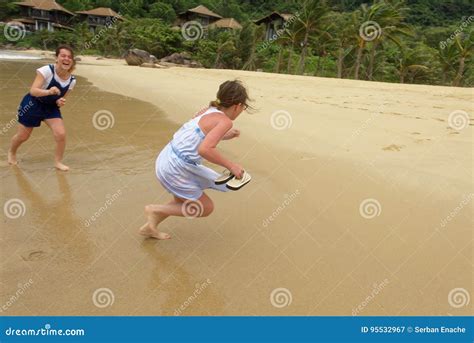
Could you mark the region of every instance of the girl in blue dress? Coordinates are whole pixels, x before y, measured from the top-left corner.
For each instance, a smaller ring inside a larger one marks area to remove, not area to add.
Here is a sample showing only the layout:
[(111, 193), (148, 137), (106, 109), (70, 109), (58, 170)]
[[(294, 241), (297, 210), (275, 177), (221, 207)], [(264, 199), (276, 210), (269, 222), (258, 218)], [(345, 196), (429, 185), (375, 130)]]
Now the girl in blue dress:
[(8, 153), (8, 162), (13, 165), (17, 164), (16, 154), (18, 147), (29, 138), (34, 128), (40, 126), (43, 120), (52, 132), (56, 143), (55, 160), (54, 166), (59, 170), (66, 171), (70, 168), (62, 163), (66, 140), (66, 136), (65, 129), (60, 110), (61, 107), (65, 105), (67, 95), (74, 87), (76, 82), (75, 77), (71, 75), (75, 67), (74, 52), (69, 46), (61, 45), (56, 50), (56, 63), (42, 67), (37, 69), (36, 77), (30, 89), (29, 93), (25, 95), (18, 109), (18, 126), (17, 133), (13, 136)]
[[(216, 100), (211, 102), (208, 109), (183, 125), (174, 135), (171, 141), (160, 153), (156, 161), (156, 176), (164, 188), (173, 195), (173, 200), (165, 204), (158, 205), (152, 204), (145, 206), (145, 213), (148, 221), (139, 230), (141, 234), (147, 237), (159, 239), (170, 239), (169, 234), (162, 232), (158, 229), (159, 224), (169, 216), (200, 217), (205, 217), (212, 213), (214, 207), (212, 199), (203, 191), (207, 189), (214, 189), (220, 191), (225, 191), (238, 189), (250, 181), (250, 175), (244, 171), (241, 166), (227, 159), (218, 151), (217, 146), (220, 141), (235, 138), (240, 134), (239, 130), (232, 129), (233, 122), (247, 107), (248, 98), (247, 91), (240, 81), (227, 81), (220, 85)], [(202, 159), (221, 166), (227, 169), (227, 173), (221, 176), (216, 172), (202, 164)]]

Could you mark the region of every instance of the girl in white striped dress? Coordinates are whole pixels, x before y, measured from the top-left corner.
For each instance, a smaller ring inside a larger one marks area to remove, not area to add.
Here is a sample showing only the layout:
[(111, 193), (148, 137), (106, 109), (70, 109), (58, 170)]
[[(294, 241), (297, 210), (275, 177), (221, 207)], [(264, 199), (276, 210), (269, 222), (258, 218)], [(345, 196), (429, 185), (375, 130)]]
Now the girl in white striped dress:
[(232, 129), (233, 121), (248, 107), (247, 103), (249, 99), (247, 91), (239, 80), (227, 81), (220, 85), (216, 100), (211, 102), (209, 108), (203, 113), (184, 124), (174, 135), (172, 140), (161, 152), (156, 161), (156, 175), (163, 187), (173, 195), (173, 200), (165, 204), (152, 204), (145, 206), (145, 213), (148, 221), (139, 230), (143, 236), (159, 239), (169, 239), (170, 235), (160, 231), (158, 227), (161, 222), (169, 216), (205, 217), (212, 213), (214, 207), (211, 199), (203, 190), (210, 188), (222, 191), (228, 191), (229, 187), (224, 184), (215, 184), (220, 175), (213, 170), (201, 164), (202, 158), (210, 162), (226, 168), (229, 176), (225, 181), (234, 176), (234, 181), (241, 182), (242, 185), (250, 181), (250, 177), (239, 164), (233, 162), (223, 156), (216, 148), (220, 141), (238, 137), (240, 133), (238, 129)]

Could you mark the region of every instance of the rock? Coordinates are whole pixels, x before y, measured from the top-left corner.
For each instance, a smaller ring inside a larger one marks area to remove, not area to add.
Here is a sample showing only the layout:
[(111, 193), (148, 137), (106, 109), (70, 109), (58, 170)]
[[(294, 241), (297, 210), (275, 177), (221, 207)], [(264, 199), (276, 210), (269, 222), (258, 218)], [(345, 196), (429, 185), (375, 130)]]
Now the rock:
[(201, 63), (200, 62), (192, 61), (191, 60), (190, 67), (195, 68), (201, 68), (203, 67)]
[(77, 63), (78, 62), (83, 60), (79, 57), (75, 57), (74, 59)]
[(192, 60), (190, 54), (186, 52), (181, 52), (183, 53), (174, 53), (161, 59), (160, 62), (162, 64), (171, 64), (174, 66), (188, 67), (192, 67), (197, 68), (202, 66), (199, 62), (195, 61)]
[(162, 66), (167, 67), (176, 67), (180, 65), (177, 64), (168, 62), (160, 61), (160, 63), (158, 63)]
[(102, 60), (105, 58), (101, 57), (97, 57), (96, 60)]
[(139, 66), (142, 67), (153, 68), (157, 68), (156, 67), (154, 63), (143, 63)]
[(186, 52), (182, 52), (181, 55), (184, 59), (191, 59), (191, 56), (188, 52), (184, 51)]
[(144, 63), (153, 63), (151, 57), (151, 55), (147, 52), (143, 50), (137, 49), (131, 49), (126, 53), (125, 53), (124, 57), (128, 65), (133, 65), (138, 66)]
[(158, 60), (154, 55), (150, 55), (150, 63), (156, 63)]
[(174, 53), (168, 56), (161, 59), (162, 62), (168, 62), (178, 64), (184, 64), (187, 62), (185, 61), (190, 61), (191, 59), (189, 54), (185, 52), (181, 53)]

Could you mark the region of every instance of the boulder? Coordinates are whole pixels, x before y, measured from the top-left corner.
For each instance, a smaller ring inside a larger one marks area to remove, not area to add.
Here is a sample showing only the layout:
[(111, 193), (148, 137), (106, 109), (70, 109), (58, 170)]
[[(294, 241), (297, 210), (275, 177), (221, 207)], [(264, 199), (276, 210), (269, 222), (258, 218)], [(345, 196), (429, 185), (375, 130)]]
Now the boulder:
[(137, 49), (130, 49), (125, 53), (124, 57), (128, 65), (131, 65), (138, 66), (144, 63), (154, 63), (150, 54), (147, 52), (143, 50)]
[(201, 68), (203, 67), (201, 63), (196, 61), (191, 61), (190, 66), (192, 68)]
[(154, 68), (156, 68), (156, 65), (153, 63), (143, 63), (139, 66), (141, 67)]
[(191, 59), (191, 55), (187, 52), (183, 52), (181, 53), (174, 53), (161, 59), (159, 63), (166, 65), (178, 66), (185, 67), (202, 68), (202, 64), (198, 62)]

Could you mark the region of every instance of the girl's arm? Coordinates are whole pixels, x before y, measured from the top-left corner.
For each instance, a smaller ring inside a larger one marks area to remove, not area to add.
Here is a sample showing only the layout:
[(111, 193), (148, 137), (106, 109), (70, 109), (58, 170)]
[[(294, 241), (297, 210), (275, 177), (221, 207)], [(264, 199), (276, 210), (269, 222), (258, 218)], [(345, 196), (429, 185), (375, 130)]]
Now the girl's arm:
[(240, 130), (236, 129), (230, 129), (230, 130), (226, 132), (222, 139), (223, 140), (228, 140), (239, 137), (240, 135)]
[(41, 88), (45, 80), (41, 73), (37, 72), (35, 79), (30, 89), (30, 94), (33, 96), (37, 97), (41, 97), (56, 94), (60, 94), (60, 92), (58, 88), (57, 87), (53, 87), (48, 90), (43, 89)]
[(63, 97), (59, 98), (56, 102), (57, 106), (60, 107), (64, 106), (66, 102), (66, 99), (65, 99), (68, 94), (69, 94), (71, 90), (69, 89), (65, 94)]
[(200, 145), (198, 149), (198, 153), (204, 158), (210, 162), (221, 166), (226, 168), (232, 172), (237, 178), (241, 177), (243, 173), (243, 169), (238, 165), (233, 163), (229, 160), (223, 157), (217, 149), (216, 147), (218, 143), (222, 140), (224, 136), (232, 127), (232, 121), (227, 118), (220, 120), (207, 134), (203, 141)]

